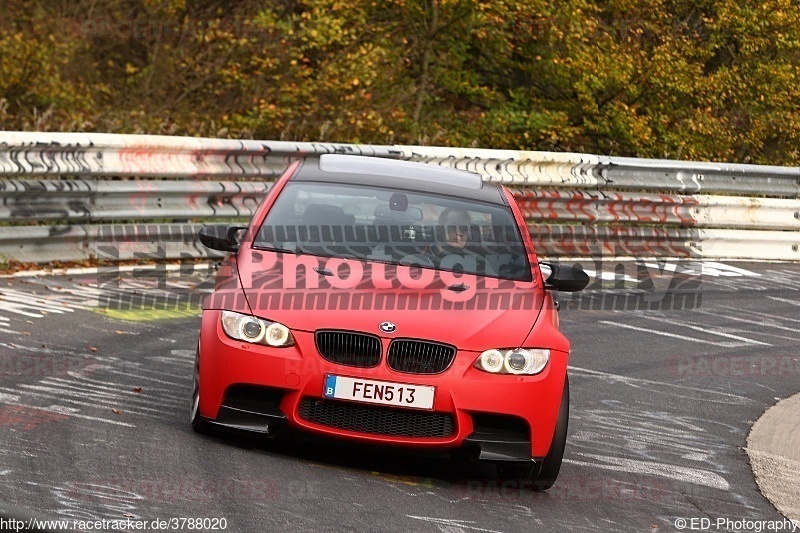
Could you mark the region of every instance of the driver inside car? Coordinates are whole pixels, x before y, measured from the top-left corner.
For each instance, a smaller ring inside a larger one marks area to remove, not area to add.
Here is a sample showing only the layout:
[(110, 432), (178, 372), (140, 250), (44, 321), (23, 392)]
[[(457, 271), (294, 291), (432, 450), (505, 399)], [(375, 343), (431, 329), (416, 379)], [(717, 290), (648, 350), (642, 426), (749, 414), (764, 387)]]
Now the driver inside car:
[(486, 274), (491, 270), (483, 259), (470, 244), (475, 245), (474, 236), (470, 234), (472, 224), (470, 216), (465, 210), (454, 208), (445, 208), (439, 216), (435, 234), (435, 240), (421, 253), (422, 257), (431, 261), (438, 267), (446, 270), (457, 271), (480, 272)]
[(464, 210), (452, 208), (445, 208), (439, 216), (438, 224), (439, 223), (436, 233), (436, 241), (430, 248), (430, 252), (440, 260), (452, 254), (463, 255), (468, 241), (471, 221), (468, 213)]

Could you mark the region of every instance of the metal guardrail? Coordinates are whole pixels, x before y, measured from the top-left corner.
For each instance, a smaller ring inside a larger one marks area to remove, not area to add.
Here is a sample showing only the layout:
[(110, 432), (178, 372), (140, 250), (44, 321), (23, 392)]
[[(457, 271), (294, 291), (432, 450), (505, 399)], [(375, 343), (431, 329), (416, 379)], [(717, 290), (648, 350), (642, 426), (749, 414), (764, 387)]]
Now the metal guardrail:
[(679, 257), (800, 260), (800, 168), (622, 158), (579, 154), (426, 147), (247, 141), (130, 135), (0, 132), (0, 223), (0, 257), (36, 262), (100, 259), (174, 259), (207, 256), (210, 252), (197, 242), (196, 233), (202, 222), (224, 219), (246, 220), (251, 216), (276, 177), (294, 160), (329, 153), (342, 153), (410, 160), (477, 171), (487, 180), (507, 184), (518, 199), (540, 253), (551, 256), (601, 256), (646, 255)]
[(218, 218), (245, 218), (250, 217), (271, 187), (272, 182), (195, 181), (167, 181), (151, 180), (105, 181), (76, 178), (68, 180), (25, 180), (13, 179), (0, 181), (0, 197), (4, 201), (0, 207), (0, 221), (19, 222), (48, 221), (92, 222), (130, 220)]
[(118, 176), (172, 178), (275, 178), (287, 167), (287, 161), (327, 153), (336, 153), (397, 158), (401, 156), (399, 148), (387, 146), (317, 143), (296, 143), (277, 141), (247, 141), (142, 135), (60, 133), (0, 132), (0, 175), (12, 177), (76, 176), (85, 177)]

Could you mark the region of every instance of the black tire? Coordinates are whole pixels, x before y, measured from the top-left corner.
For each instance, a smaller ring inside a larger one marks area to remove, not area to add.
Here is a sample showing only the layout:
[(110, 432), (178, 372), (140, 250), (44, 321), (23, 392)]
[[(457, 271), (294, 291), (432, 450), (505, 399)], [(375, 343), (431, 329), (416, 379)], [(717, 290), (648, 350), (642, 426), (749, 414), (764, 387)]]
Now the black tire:
[(199, 412), (200, 387), (199, 376), (199, 344), (195, 362), (193, 376), (193, 382), (189, 417), (191, 426), (195, 432), (203, 434), (211, 434), (211, 426), (202, 417)]
[(568, 427), (569, 411), (569, 382), (567, 377), (565, 381), (559, 413), (555, 431), (548, 455), (542, 460), (532, 464), (508, 463), (501, 463), (497, 465), (498, 476), (505, 479), (515, 479), (520, 481), (521, 487), (530, 487), (533, 491), (538, 492), (547, 490), (553, 486), (559, 474), (565, 448)]

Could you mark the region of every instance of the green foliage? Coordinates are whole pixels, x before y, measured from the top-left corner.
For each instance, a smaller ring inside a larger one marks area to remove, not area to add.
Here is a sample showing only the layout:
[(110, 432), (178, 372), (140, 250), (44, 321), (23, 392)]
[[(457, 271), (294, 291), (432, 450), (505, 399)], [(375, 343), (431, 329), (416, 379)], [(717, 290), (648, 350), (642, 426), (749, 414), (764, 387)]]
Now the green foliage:
[(7, 27), (0, 30), (0, 116), (3, 128), (48, 130), (58, 126), (70, 129), (84, 129), (93, 104), (91, 96), (79, 80), (64, 80), (64, 72), (71, 68), (72, 59), (79, 51), (80, 43), (62, 40), (54, 34), (44, 18), (33, 14), (24, 27)]
[(653, 0), (645, 3), (629, 0), (282, 0), (271, 2), (252, 0), (40, 0), (35, 3), (6, 0), (0, 26), (0, 129), (172, 134), (336, 142), (423, 144), (533, 150), (571, 151), (646, 157), (798, 165), (800, 128), (800, 7), (795, 0)]

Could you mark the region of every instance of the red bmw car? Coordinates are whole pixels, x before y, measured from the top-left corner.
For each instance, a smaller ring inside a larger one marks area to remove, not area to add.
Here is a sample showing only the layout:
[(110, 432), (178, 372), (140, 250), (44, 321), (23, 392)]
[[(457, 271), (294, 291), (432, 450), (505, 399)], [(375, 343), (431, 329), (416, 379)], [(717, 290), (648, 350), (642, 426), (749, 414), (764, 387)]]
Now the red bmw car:
[(190, 423), (199, 431), (222, 427), (268, 434), (290, 430), (374, 444), (467, 452), (480, 459), (498, 462), (501, 473), (511, 473), (539, 491), (551, 487), (558, 474), (566, 440), (569, 404), (567, 365), (571, 347), (561, 332), (552, 290), (580, 291), (590, 280), (582, 270), (538, 262), (523, 218), (510, 192), (501, 185), (484, 182), (478, 174), (419, 163), (346, 155), (327, 155), (292, 164), (271, 190), (247, 226), (207, 225), (199, 234), (204, 246), (228, 253), (219, 270), (215, 290), (205, 300), (196, 361)]

